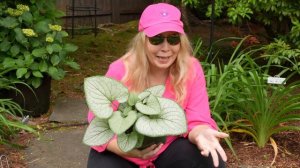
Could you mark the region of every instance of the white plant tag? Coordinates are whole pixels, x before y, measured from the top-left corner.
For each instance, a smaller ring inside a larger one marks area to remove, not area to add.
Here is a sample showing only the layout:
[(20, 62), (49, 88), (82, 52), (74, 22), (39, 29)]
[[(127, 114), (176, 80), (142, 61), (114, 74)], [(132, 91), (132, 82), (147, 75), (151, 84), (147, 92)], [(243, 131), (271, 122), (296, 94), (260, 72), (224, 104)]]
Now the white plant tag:
[(273, 77), (268, 77), (267, 79), (267, 83), (270, 84), (286, 84), (285, 79), (287, 78)]

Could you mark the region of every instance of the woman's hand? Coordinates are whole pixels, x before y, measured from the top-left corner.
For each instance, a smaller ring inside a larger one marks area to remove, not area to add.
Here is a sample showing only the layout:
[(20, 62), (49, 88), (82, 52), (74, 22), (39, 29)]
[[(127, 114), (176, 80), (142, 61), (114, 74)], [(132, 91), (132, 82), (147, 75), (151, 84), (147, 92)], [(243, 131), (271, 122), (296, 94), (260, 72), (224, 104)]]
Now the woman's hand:
[(132, 157), (138, 158), (145, 159), (145, 160), (150, 158), (157, 154), (158, 150), (159, 151), (163, 144), (158, 144), (160, 145), (154, 144), (142, 150), (134, 149), (128, 152), (127, 151), (127, 156)]
[(225, 133), (219, 132), (213, 129), (206, 125), (200, 125), (196, 127), (192, 129), (192, 130), (189, 134), (189, 139), (192, 143), (196, 144), (198, 148), (203, 156), (209, 156), (209, 152), (211, 154), (215, 168), (219, 166), (219, 160), (217, 152), (218, 153), (219, 153), (223, 161), (227, 161), (227, 157), (224, 151), (219, 142), (219, 138), (225, 138), (229, 136), (229, 135)]
[(157, 154), (157, 153), (163, 145), (164, 144), (158, 144), (160, 145), (154, 144), (142, 150), (134, 149), (128, 152), (124, 152), (119, 148), (117, 144), (117, 140), (115, 139), (111, 141), (110, 141), (107, 147), (107, 151), (108, 150), (121, 156), (126, 157), (140, 158), (145, 160), (150, 158)]

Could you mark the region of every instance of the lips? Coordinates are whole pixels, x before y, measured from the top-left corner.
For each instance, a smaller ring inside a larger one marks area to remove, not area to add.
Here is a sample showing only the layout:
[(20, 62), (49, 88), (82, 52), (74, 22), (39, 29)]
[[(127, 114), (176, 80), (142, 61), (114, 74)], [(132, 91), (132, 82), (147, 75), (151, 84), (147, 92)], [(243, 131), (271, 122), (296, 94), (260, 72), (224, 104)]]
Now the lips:
[(171, 57), (169, 56), (156, 56), (158, 59), (163, 60), (167, 60)]

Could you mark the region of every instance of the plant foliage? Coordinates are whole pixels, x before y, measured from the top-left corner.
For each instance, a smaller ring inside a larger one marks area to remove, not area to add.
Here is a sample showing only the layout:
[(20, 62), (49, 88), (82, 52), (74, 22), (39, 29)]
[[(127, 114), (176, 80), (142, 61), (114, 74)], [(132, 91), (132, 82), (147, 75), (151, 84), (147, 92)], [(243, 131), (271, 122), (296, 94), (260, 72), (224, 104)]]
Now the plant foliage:
[[(300, 11), (299, 9), (300, 5), (300, 1), (296, 1), (290, 0), (286, 1), (278, 0), (221, 0), (215, 0), (215, 8), (214, 12), (215, 16), (220, 18), (226, 16), (229, 22), (233, 24), (239, 24), (248, 21), (252, 20), (265, 26), (265, 30), (271, 38), (279, 38), (283, 40), (292, 45), (292, 48), (300, 48)], [(199, 4), (204, 4), (208, 1), (200, 0), (182, 0), (183, 4), (191, 6), (198, 9), (198, 10), (202, 9)], [(208, 5), (206, 16), (211, 16), (212, 12), (212, 4)]]
[[(208, 93), (210, 101), (210, 105), (213, 115), (216, 119), (220, 127), (229, 132), (238, 132), (247, 134), (252, 137), (259, 147), (264, 147), (269, 140), (276, 144), (272, 139), (272, 135), (288, 130), (300, 130), (300, 126), (293, 126), (292, 122), (300, 120), (300, 116), (299, 111), (300, 107), (299, 98), (300, 81), (292, 83), (289, 81), (293, 75), (299, 73), (299, 65), (295, 64), (294, 56), (279, 57), (278, 51), (281, 51), (281, 45), (275, 45), (273, 44), (242, 49), (242, 44), (248, 37), (241, 39), (239, 43), (228, 60), (219, 60), (217, 63), (206, 60), (202, 61), (206, 78)], [(280, 77), (285, 77), (287, 84), (276, 85), (267, 83), (267, 79), (274, 70), (276, 70), (276, 75)], [(294, 67), (288, 66), (278, 65), (275, 59), (288, 62), (293, 63)], [(220, 39), (217, 43), (228, 39)], [(238, 38), (228, 38), (231, 40)]]
[(84, 89), (88, 106), (95, 115), (95, 117), (91, 122), (84, 136), (83, 142), (88, 145), (92, 146), (105, 144), (116, 135), (119, 148), (126, 152), (131, 150), (134, 148), (141, 148), (145, 147), (143, 144), (144, 139), (156, 137), (161, 138), (170, 135), (177, 135), (185, 133), (187, 129), (185, 116), (184, 112), (178, 104), (171, 100), (161, 97), (164, 92), (164, 86), (160, 85), (149, 88), (138, 94), (130, 93), (127, 88), (117, 81), (107, 77), (95, 76), (84, 79)]
[[(21, 130), (25, 130), (33, 133), (37, 132), (31, 127), (21, 122), (16, 116), (17, 113), (22, 115), (22, 108), (16, 103), (9, 99), (4, 98), (0, 97), (0, 144), (8, 144), (12, 145), (9, 140), (11, 139), (13, 135), (14, 135)], [(2, 76), (2, 73), (0, 73), (0, 90), (3, 89), (15, 89), (13, 85), (16, 83), (14, 82), (9, 80)], [(23, 83), (21, 83), (25, 85), (27, 84)]]
[(72, 60), (66, 53), (77, 51), (77, 46), (63, 42), (63, 39), (68, 36), (67, 32), (63, 31), (61, 26), (57, 23), (57, 19), (64, 14), (55, 8), (55, 1), (51, 0), (32, 0), (28, 1), (22, 1), (22, 3), (15, 1), (1, 1), (0, 4), (0, 56), (0, 67), (7, 69), (11, 69), (11, 71), (4, 75), (11, 79), (18, 79), (36, 88), (40, 85), (44, 76), (47, 75), (56, 80), (61, 79), (65, 76), (64, 65), (70, 66), (72, 68), (79, 69), (79, 65)]

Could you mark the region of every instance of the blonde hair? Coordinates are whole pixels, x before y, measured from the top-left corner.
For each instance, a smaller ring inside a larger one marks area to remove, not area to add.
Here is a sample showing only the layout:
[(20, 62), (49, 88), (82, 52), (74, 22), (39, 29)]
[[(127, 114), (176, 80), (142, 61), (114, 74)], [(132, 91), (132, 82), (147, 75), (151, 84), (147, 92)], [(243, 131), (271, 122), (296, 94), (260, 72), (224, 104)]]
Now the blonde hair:
[[(145, 48), (146, 44), (146, 37), (143, 32), (139, 32), (132, 40), (128, 51), (123, 58), (126, 65), (127, 71), (125, 75), (122, 80), (123, 83), (129, 83), (129, 90), (135, 92), (140, 92), (149, 87), (149, 80), (147, 76), (150, 70)], [(190, 64), (190, 57), (192, 57), (192, 48), (189, 41), (187, 35), (183, 34), (179, 36), (181, 40), (180, 45), (180, 49), (177, 58), (170, 68), (169, 72), (171, 85), (173, 88), (177, 103), (182, 104), (184, 99), (186, 95), (186, 88), (185, 86), (189, 72), (188, 71)]]

